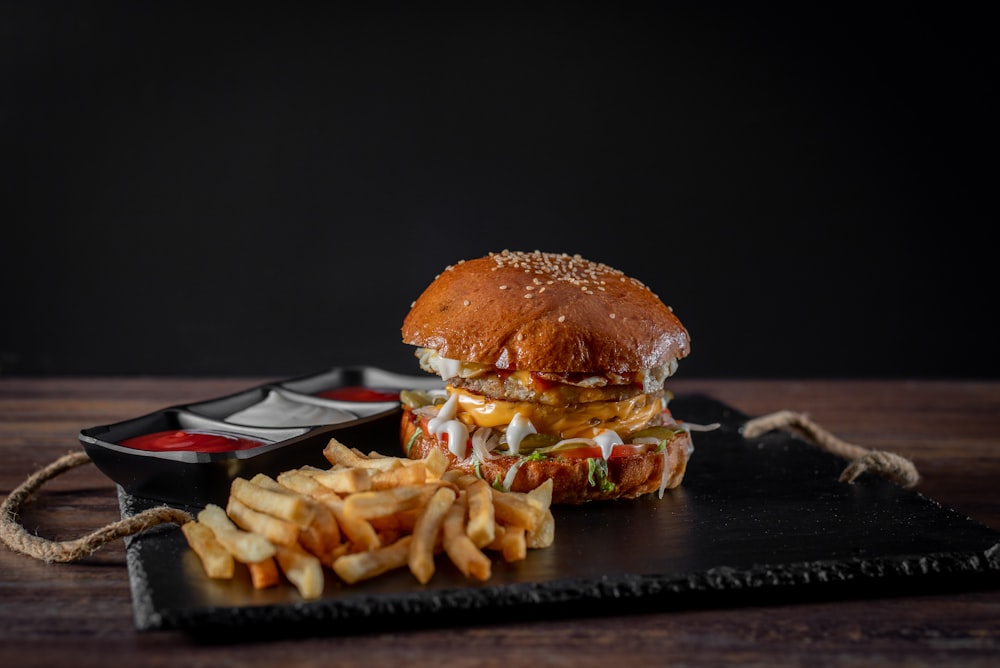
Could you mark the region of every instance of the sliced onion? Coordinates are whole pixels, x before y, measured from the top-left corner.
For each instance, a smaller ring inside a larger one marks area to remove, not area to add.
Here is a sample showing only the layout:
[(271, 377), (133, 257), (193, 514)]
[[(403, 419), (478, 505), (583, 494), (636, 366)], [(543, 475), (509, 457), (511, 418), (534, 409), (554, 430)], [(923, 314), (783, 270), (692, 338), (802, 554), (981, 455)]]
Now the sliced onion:
[(662, 499), (668, 484), (670, 468), (670, 446), (664, 448), (662, 452), (663, 462), (663, 469), (658, 494), (658, 498)]
[(474, 456), (481, 461), (491, 460), (497, 457), (492, 451), (499, 445), (499, 434), (489, 427), (475, 429), (471, 437), (472, 448)]

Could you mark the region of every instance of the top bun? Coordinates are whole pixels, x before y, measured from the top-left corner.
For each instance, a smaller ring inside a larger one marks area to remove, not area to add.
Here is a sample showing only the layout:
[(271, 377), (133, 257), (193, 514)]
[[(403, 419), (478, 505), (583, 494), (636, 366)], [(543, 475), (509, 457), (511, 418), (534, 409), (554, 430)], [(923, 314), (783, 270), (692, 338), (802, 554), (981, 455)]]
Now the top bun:
[(607, 265), (565, 254), (503, 251), (447, 267), (414, 302), (402, 325), (403, 343), (437, 350), (439, 355), (449, 359), (493, 365), (502, 369), (564, 373), (595, 372), (630, 373), (670, 364), (688, 355), (690, 348), (688, 332), (672, 311), (644, 284)]

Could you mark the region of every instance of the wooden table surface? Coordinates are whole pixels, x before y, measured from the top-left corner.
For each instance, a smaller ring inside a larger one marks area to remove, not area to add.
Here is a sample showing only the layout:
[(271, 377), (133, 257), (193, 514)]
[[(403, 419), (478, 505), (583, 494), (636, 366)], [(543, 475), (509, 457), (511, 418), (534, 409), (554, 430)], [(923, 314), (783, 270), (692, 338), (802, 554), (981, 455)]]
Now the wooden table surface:
[[(437, 662), (448, 666), (591, 665), (923, 665), (1000, 665), (1000, 587), (978, 585), (971, 590), (858, 600), (766, 602), (733, 609), (714, 607), (628, 614), (604, 618), (564, 619), (419, 630), (392, 628), (380, 633), (216, 644), (196, 641), (183, 633), (135, 630), (123, 541), (116, 541), (80, 563), (47, 564), (0, 547), (0, 666), (158, 665), (183, 667), (233, 665), (393, 666)], [(842, 439), (867, 447), (894, 451), (913, 460), (921, 474), (920, 492), (992, 528), (1000, 530), (1000, 382), (873, 380), (806, 381), (692, 380), (676, 378), (670, 386), (676, 394), (705, 393), (751, 416), (787, 409), (804, 412)], [(79, 451), (78, 430), (142, 415), (169, 405), (211, 398), (253, 386), (264, 379), (91, 378), (85, 379), (0, 379), (0, 492), (5, 496), (35, 470), (69, 451)], [(49, 482), (20, 517), (28, 530), (54, 540), (72, 539), (120, 518), (114, 485), (93, 466), (83, 466)]]

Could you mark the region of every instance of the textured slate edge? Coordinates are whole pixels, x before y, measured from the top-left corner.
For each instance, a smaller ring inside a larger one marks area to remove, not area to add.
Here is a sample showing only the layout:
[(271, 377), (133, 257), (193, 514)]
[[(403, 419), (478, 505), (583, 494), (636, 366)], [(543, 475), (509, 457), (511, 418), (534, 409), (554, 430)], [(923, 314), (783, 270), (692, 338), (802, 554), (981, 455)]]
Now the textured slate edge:
[[(213, 606), (154, 609), (139, 545), (127, 540), (135, 622), (138, 630), (182, 630), (205, 642), (263, 640), (273, 636), (337, 635), (466, 624), (499, 623), (539, 618), (574, 617), (765, 603), (905, 595), (934, 591), (1000, 587), (1000, 542), (980, 551), (931, 553), (765, 565), (742, 569), (720, 566), (697, 572), (644, 575), (631, 574), (519, 584), (379, 594), (354, 593), (346, 598), (255, 606)], [(720, 404), (725, 424), (742, 425), (746, 417), (730, 407)], [(119, 501), (124, 516), (134, 513), (136, 500), (119, 489)], [(790, 434), (769, 434), (763, 440), (796, 439)], [(963, 515), (932, 500), (936, 506), (967, 521)], [(155, 527), (148, 534), (173, 527)]]
[[(939, 576), (948, 575), (948, 590), (955, 591), (955, 575), (966, 576), (973, 587), (1000, 586), (1000, 543), (980, 553), (924, 555), (873, 560), (819, 561), (778, 566), (763, 566), (740, 570), (721, 566), (701, 573), (662, 575), (634, 575), (481, 588), (456, 589), (395, 595), (357, 595), (342, 600), (239, 608), (210, 607), (173, 613), (168, 610), (136, 620), (141, 630), (167, 629), (184, 630), (202, 638), (218, 640), (265, 638), (267, 633), (279, 635), (333, 635), (462, 624), (506, 622), (549, 617), (577, 617), (599, 614), (660, 611), (680, 608), (776, 602), (794, 591), (797, 601), (857, 595), (858, 589), (877, 582), (879, 596), (893, 596), (893, 586), (900, 595), (931, 591)], [(253, 630), (253, 637), (238, 632)]]

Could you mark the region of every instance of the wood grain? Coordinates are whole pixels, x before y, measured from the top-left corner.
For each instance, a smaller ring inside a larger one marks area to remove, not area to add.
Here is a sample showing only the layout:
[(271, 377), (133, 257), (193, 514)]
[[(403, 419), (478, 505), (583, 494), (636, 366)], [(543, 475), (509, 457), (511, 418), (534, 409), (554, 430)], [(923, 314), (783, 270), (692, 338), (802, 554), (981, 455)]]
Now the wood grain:
[[(110, 544), (88, 559), (72, 564), (45, 564), (0, 547), (0, 665), (108, 665), (111, 660), (122, 665), (218, 665), (389, 666), (443, 662), (453, 666), (568, 665), (844, 665), (998, 665), (1000, 655), (1000, 588), (860, 600), (766, 601), (736, 609), (706, 607), (597, 618), (485, 624), (439, 629), (393, 628), (374, 634), (209, 644), (172, 632), (141, 633), (134, 629), (124, 545)], [(804, 412), (841, 438), (865, 447), (891, 450), (913, 459), (922, 477), (918, 491), (995, 529), (1000, 527), (1000, 382), (888, 380), (676, 380), (671, 384), (674, 393), (706, 393), (751, 416), (786, 409)], [(211, 398), (249, 387), (265, 379), (105, 378), (0, 379), (0, 493), (6, 495), (31, 472), (79, 446), (76, 434), (83, 428), (134, 417), (173, 404)], [(21, 520), (29, 530), (53, 539), (73, 538), (119, 518), (114, 486), (95, 467), (84, 466), (50, 482), (24, 512)]]

